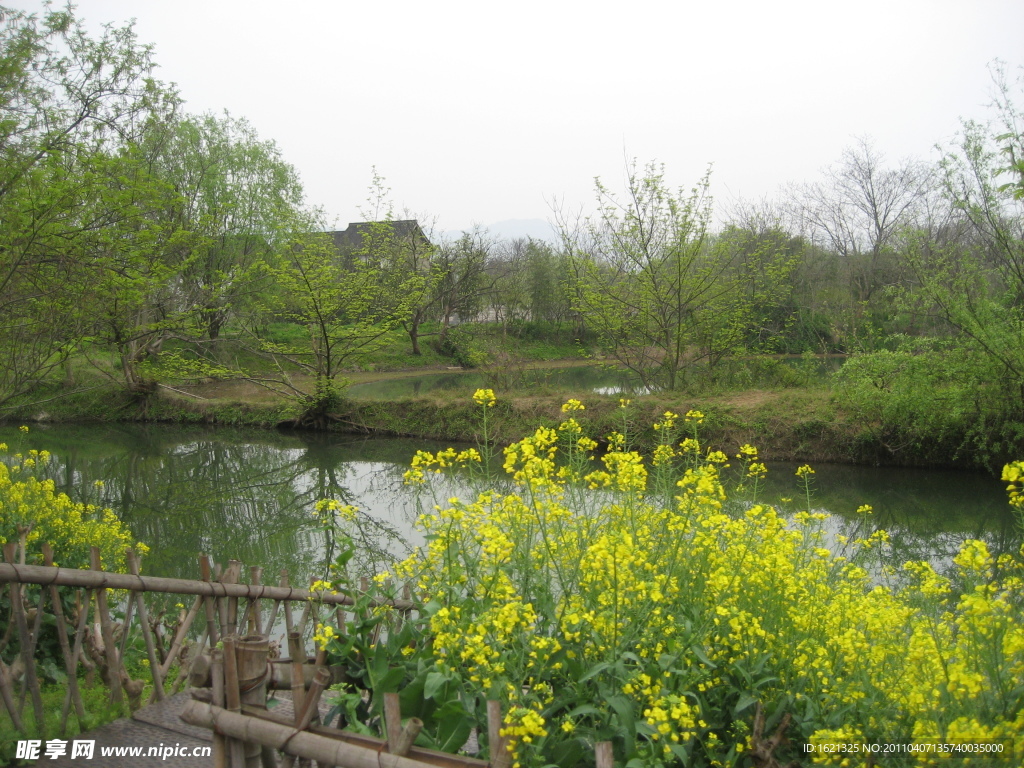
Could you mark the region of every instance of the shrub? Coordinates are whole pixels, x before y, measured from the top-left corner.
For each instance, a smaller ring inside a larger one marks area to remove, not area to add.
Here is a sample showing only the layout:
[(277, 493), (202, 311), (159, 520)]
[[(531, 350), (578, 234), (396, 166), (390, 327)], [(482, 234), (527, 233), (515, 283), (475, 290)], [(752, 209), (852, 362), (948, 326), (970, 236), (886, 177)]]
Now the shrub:
[[(0, 543), (24, 540), (27, 564), (42, 564), (42, 544), (48, 543), (53, 547), (55, 564), (69, 568), (90, 568), (90, 547), (99, 547), (105, 570), (123, 571), (125, 566), (125, 550), (132, 547), (142, 556), (149, 550), (146, 545), (134, 542), (129, 531), (110, 509), (104, 509), (92, 504), (72, 501), (66, 494), (56, 492), (53, 480), (45, 477), (49, 462), (49, 452), (32, 450), (11, 453), (6, 444), (0, 443)], [(21, 427), (22, 433), (28, 433), (28, 427)]]

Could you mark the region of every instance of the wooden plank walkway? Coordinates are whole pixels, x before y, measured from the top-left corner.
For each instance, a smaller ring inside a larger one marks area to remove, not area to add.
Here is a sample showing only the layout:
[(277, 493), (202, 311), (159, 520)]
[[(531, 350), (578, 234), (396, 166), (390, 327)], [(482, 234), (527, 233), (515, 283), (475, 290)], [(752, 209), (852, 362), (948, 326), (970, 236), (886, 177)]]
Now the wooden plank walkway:
[[(128, 718), (123, 718), (73, 738), (79, 740), (96, 740), (92, 760), (80, 757), (70, 758), (70, 743), (68, 754), (53, 760), (43, 757), (37, 763), (57, 768), (155, 768), (160, 765), (169, 768), (205, 768), (212, 765), (212, 758), (193, 756), (195, 750), (212, 747), (212, 735), (210, 731), (189, 725), (179, 720), (179, 714), (192, 696), (186, 691), (166, 699), (162, 702), (141, 709)], [(102, 755), (103, 748), (141, 749), (141, 754)], [(149, 748), (166, 748), (177, 748), (179, 756), (170, 755), (165, 758), (162, 751), (154, 755), (148, 755)]]
[[(70, 758), (70, 739), (67, 755), (52, 760), (42, 756), (35, 764), (62, 768), (196, 768), (205, 768), (212, 765), (212, 757), (196, 755), (195, 750), (212, 747), (212, 732), (184, 723), (178, 716), (192, 697), (187, 690), (155, 704), (142, 708), (128, 718), (123, 718), (72, 738), (79, 740), (96, 740), (92, 759)], [(277, 692), (278, 704), (273, 711), (290, 716), (293, 712), (290, 692)], [(102, 755), (103, 748), (140, 748), (141, 755)], [(176, 748), (178, 753), (163, 757), (162, 751), (154, 755), (148, 755), (149, 748), (166, 748)], [(321, 704), (321, 715), (326, 716), (330, 705)]]

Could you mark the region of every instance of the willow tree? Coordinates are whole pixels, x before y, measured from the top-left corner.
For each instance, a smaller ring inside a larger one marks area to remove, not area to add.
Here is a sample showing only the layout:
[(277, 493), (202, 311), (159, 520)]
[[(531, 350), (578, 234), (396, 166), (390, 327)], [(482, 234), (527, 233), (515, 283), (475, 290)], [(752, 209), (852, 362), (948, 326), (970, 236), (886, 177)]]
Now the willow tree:
[(117, 265), (108, 257), (115, 228), (151, 231), (144, 206), (152, 197), (152, 188), (125, 188), (131, 149), (155, 116), (174, 112), (179, 102), (174, 91), (153, 80), (150, 48), (139, 44), (131, 27), (105, 27), (99, 37), (89, 36), (71, 8), (54, 10), (49, 5), (40, 16), (0, 7), (0, 172), (0, 328), (0, 401), (26, 393), (63, 361), (95, 330), (95, 286)]

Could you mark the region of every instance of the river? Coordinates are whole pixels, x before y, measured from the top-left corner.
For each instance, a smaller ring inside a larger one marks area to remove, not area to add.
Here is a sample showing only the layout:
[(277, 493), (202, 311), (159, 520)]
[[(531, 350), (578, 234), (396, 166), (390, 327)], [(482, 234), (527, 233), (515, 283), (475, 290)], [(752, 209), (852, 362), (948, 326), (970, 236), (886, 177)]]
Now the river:
[[(298, 584), (321, 572), (328, 543), (312, 512), (317, 499), (332, 498), (360, 507), (357, 545), (372, 561), (399, 555), (420, 541), (414, 526), (420, 503), (401, 477), (416, 449), (437, 450), (443, 445), (422, 440), (367, 438), (328, 434), (123, 424), (93, 425), (33, 425), (26, 436), (16, 426), (0, 425), (0, 439), (13, 452), (33, 448), (52, 452), (48, 475), (71, 497), (112, 508), (152, 550), (144, 565), (145, 573), (186, 578), (197, 577), (196, 554), (206, 552), (222, 563), (231, 558), (262, 567), (270, 580), (284, 567)], [(898, 566), (909, 559), (929, 559), (941, 570), (947, 568), (961, 543), (968, 538), (984, 538), (996, 554), (1019, 547), (1019, 536), (1001, 482), (985, 474), (951, 471), (816, 465), (812, 509), (833, 514), (827, 526), (831, 534), (863, 535), (880, 526), (892, 534), (891, 565)], [(759, 498), (792, 513), (804, 505), (794, 474), (796, 465), (773, 464)], [(463, 478), (446, 478), (439, 498), (473, 493)], [(868, 519), (855, 512), (864, 503), (876, 510)]]

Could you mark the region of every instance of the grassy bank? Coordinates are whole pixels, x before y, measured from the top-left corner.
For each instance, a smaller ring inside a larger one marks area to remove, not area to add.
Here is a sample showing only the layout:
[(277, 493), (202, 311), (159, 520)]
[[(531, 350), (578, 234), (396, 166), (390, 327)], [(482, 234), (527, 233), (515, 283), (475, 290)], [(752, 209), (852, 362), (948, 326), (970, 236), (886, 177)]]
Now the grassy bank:
[[(493, 411), (492, 434), (499, 444), (513, 443), (540, 425), (555, 425), (561, 418), (560, 408), (568, 396), (578, 396), (587, 407), (579, 416), (591, 434), (601, 435), (622, 427), (624, 413), (638, 449), (650, 449), (658, 442), (651, 426), (667, 409), (679, 413), (697, 407), (708, 416), (703, 429), (707, 442), (728, 452), (745, 443), (759, 445), (766, 460), (933, 466), (971, 466), (970, 462), (950, 453), (915, 456), (894, 452), (887, 443), (885, 428), (844, 411), (825, 384), (817, 387), (754, 390), (704, 396), (658, 394), (635, 397), (627, 410), (619, 409), (619, 396), (572, 393), (556, 391), (501, 393)], [(59, 397), (57, 391), (6, 412), (5, 422), (104, 422), (117, 421), (291, 428), (300, 410), (297, 405), (252, 385), (224, 382), (173, 390), (164, 387), (145, 399), (134, 398), (116, 388), (101, 385), (80, 393)], [(387, 401), (344, 399), (325, 426), (332, 431), (417, 437), (451, 441), (475, 441), (479, 434), (479, 413), (468, 390), (456, 393), (433, 393), (422, 397)], [(367, 381), (409, 374), (400, 372), (358, 374), (356, 380)]]

